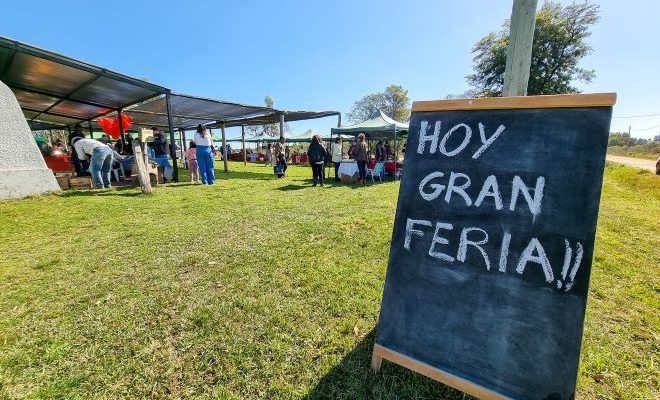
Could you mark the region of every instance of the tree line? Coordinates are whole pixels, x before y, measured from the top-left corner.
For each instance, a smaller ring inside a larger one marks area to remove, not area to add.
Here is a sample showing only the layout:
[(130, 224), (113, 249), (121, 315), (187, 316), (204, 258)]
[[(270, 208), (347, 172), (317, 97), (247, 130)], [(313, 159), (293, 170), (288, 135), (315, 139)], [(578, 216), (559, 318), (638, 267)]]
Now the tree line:
[[(544, 95), (580, 92), (575, 83), (591, 83), (595, 78), (595, 70), (581, 67), (580, 62), (593, 51), (587, 41), (591, 33), (590, 29), (599, 19), (599, 6), (588, 1), (577, 2), (564, 5), (554, 1), (546, 1), (536, 13), (536, 17), (528, 91), (528, 95)], [(449, 94), (446, 98), (460, 98), (501, 96), (503, 85), (510, 25), (510, 20), (505, 20), (500, 31), (488, 33), (473, 46), (473, 72), (466, 77), (469, 87), (463, 94)], [(405, 122), (410, 117), (410, 103), (407, 90), (400, 85), (389, 85), (384, 91), (365, 95), (354, 103), (348, 115), (349, 122), (360, 122), (370, 118), (380, 109), (394, 119)]]

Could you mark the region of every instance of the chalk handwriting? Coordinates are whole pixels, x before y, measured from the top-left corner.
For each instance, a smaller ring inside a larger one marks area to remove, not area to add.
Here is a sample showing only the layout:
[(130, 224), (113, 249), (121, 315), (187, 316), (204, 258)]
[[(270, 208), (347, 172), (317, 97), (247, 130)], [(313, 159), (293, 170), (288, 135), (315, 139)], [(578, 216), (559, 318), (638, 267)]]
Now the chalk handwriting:
[[(442, 235), (441, 231), (451, 231), (456, 227), (452, 224), (440, 221), (433, 223), (427, 220), (407, 218), (405, 236), (403, 248), (410, 252), (414, 246), (428, 246), (428, 255), (445, 263), (453, 264), (457, 262), (466, 263), (470, 249), (477, 252), (483, 260), (483, 268), (487, 271), (491, 271), (491, 257), (485, 245), (490, 241), (490, 234), (483, 229), (475, 226), (462, 227), (455, 253), (452, 250), (452, 242)], [(555, 274), (550, 260), (543, 244), (537, 237), (525, 241), (526, 247), (515, 249), (514, 254), (518, 255), (515, 271), (518, 275), (523, 276), (535, 268), (542, 273), (546, 283), (553, 285), (555, 276), (562, 276), (556, 282), (556, 288), (570, 291), (575, 282), (575, 278), (583, 260), (584, 249), (582, 243), (576, 242), (574, 251), (567, 239), (564, 239), (565, 249), (563, 260), (557, 260), (556, 266), (562, 265), (560, 273)], [(500, 242), (498, 271), (506, 274), (509, 258), (512, 234), (508, 232), (502, 232), (502, 237)], [(435, 226), (431, 235), (431, 228)], [(491, 256), (497, 257), (495, 253)]]
[[(445, 134), (440, 142), (439, 147), (440, 152), (448, 157), (452, 157), (460, 153), (468, 144), (472, 135), (472, 131), (470, 127), (465, 124), (461, 123), (454, 126)], [(447, 141), (451, 136), (455, 132), (460, 128), (464, 128), (464, 136), (463, 140), (460, 145), (453, 150), (449, 151), (446, 147)]]
[[(420, 122), (420, 128), (418, 138), (417, 154), (423, 154), (426, 150), (429, 142), (428, 150), (430, 154), (435, 154), (437, 149), (442, 154), (448, 157), (453, 157), (461, 153), (470, 143), (472, 136), (472, 128), (468, 125), (464, 123), (459, 123), (453, 126), (440, 138), (442, 126), (442, 121), (435, 121), (433, 132), (429, 134), (429, 122), (425, 120)], [(493, 134), (488, 137), (486, 135), (486, 128), (484, 124), (480, 122), (477, 124), (482, 145), (472, 154), (472, 158), (476, 160), (495, 142), (506, 129), (504, 125), (499, 125)], [(447, 142), (454, 134), (458, 135), (461, 131), (463, 134), (463, 138), (458, 146), (452, 149), (447, 149)]]
[[(516, 212), (522, 197), (534, 222), (541, 213), (546, 183), (545, 176), (525, 177), (526, 183), (520, 175), (504, 177), (491, 174), (481, 182), (472, 180), (468, 174), (456, 171), (431, 171), (419, 181), (418, 194), (426, 201), (440, 201), (460, 207), (492, 207), (499, 212)], [(553, 285), (557, 290), (570, 291), (573, 286), (584, 255), (583, 245), (579, 241), (573, 245), (565, 238), (563, 259), (552, 261), (562, 268), (556, 274), (542, 242), (536, 236), (524, 241), (524, 246), (511, 250), (512, 234), (504, 227), (499, 242), (499, 254), (493, 256), (499, 273), (507, 273), (511, 254), (515, 273), (521, 276), (528, 274), (541, 273), (546, 283)], [(449, 239), (444, 236), (456, 228), (452, 223), (438, 221), (434, 223), (428, 220), (407, 218), (403, 248), (409, 252), (414, 245), (428, 245), (427, 255), (444, 263), (465, 263), (469, 254), (479, 254), (483, 260), (485, 271), (491, 271), (491, 256), (486, 245), (490, 238), (489, 233), (480, 227), (470, 226), (461, 228), (457, 246), (454, 253)], [(420, 121), (417, 154), (441, 154), (447, 157), (455, 157), (468, 148), (473, 137), (473, 129), (467, 123), (456, 123), (443, 133), (443, 124), (441, 120), (436, 121), (431, 132), (429, 121)], [(470, 157), (474, 160), (479, 159), (502, 135), (506, 128), (502, 123), (489, 136), (486, 127), (482, 122), (477, 122), (480, 141), (479, 146)], [(503, 188), (506, 196), (510, 192), (508, 207), (504, 207)], [(534, 177), (536, 183), (532, 186), (528, 185)]]
[(454, 229), (452, 224), (437, 222), (435, 230), (428, 253), (430, 256), (447, 261), (452, 262), (454, 261), (454, 258), (447, 254), (441, 252), (435, 251), (436, 244), (441, 244), (445, 245), (449, 243), (447, 239), (443, 237), (439, 236), (440, 229), (450, 230)]
[[(419, 183), (418, 192), (423, 199), (429, 201), (436, 200), (445, 191), (444, 200), (447, 204), (451, 203), (454, 194), (461, 197), (466, 207), (473, 206), (479, 208), (487, 197), (492, 197), (495, 209), (499, 211), (503, 209), (503, 201), (496, 175), (489, 175), (484, 181), (474, 203), (468, 191), (472, 184), (470, 177), (464, 173), (451, 171), (446, 186), (438, 182), (446, 176), (444, 172), (435, 171), (426, 175)], [(520, 176), (515, 175), (511, 182), (511, 193), (509, 205), (509, 211), (515, 211), (520, 193), (527, 203), (530, 213), (535, 217), (540, 214), (545, 184), (545, 178), (541, 176), (536, 179), (536, 183), (533, 189), (527, 186)]]
[(505, 129), (505, 125), (500, 125), (495, 132), (488, 138), (486, 138), (485, 133), (485, 126), (480, 122), (478, 125), (480, 133), (480, 137), (482, 142), (482, 146), (472, 155), (472, 158), (475, 159), (479, 158), (483, 153), (501, 134)]

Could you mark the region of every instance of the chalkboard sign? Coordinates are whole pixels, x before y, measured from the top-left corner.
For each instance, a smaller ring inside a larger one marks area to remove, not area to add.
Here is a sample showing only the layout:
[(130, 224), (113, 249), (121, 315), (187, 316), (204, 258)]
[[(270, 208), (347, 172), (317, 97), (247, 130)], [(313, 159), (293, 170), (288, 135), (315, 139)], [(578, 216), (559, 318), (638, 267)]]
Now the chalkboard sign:
[(377, 370), (384, 358), (482, 398), (549, 399), (574, 399), (574, 395), (608, 135), (615, 93), (414, 102), (403, 171), (372, 365)]

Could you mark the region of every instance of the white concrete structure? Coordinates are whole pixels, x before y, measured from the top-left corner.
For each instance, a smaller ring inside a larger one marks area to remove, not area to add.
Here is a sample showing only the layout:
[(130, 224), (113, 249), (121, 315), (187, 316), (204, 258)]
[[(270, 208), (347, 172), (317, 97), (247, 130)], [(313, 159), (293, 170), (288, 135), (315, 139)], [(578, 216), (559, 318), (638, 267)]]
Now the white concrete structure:
[(17, 198), (61, 190), (51, 170), (47, 167), (16, 98), (13, 93), (4, 83), (0, 82), (0, 199)]

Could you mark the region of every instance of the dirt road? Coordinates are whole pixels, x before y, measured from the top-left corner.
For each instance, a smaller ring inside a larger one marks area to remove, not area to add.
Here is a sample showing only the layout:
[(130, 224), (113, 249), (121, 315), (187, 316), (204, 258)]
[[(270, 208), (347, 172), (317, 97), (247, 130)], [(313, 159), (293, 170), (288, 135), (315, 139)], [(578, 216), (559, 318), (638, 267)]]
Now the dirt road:
[(609, 161), (615, 162), (630, 166), (649, 170), (655, 173), (655, 161), (653, 160), (642, 159), (636, 158), (617, 156), (610, 155), (609, 154), (605, 157)]

